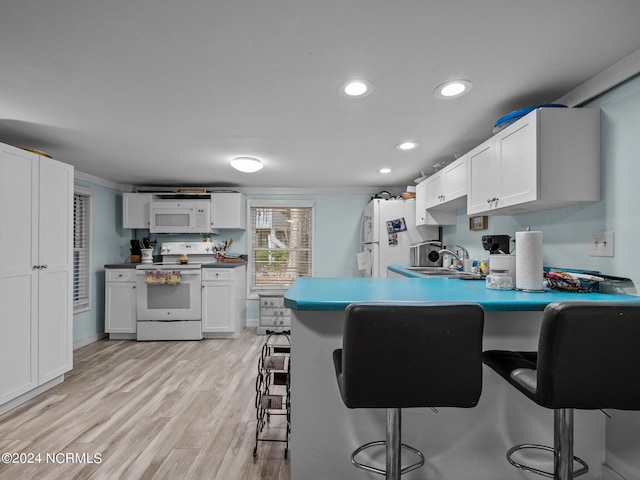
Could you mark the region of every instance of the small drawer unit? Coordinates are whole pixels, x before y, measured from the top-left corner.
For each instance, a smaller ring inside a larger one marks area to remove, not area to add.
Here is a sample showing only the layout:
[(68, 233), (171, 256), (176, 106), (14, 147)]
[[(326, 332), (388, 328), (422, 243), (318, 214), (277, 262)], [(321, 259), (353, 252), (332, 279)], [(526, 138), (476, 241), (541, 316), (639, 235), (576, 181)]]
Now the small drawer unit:
[(135, 268), (130, 269), (118, 268), (114, 268), (112, 269), (105, 269), (107, 282), (113, 281), (128, 282), (136, 282), (136, 272)]
[(258, 334), (263, 335), (267, 333), (290, 331), (291, 325), (291, 314), (290, 310), (284, 306), (284, 293), (263, 293), (259, 295), (260, 316), (259, 321), (259, 326), (257, 330)]

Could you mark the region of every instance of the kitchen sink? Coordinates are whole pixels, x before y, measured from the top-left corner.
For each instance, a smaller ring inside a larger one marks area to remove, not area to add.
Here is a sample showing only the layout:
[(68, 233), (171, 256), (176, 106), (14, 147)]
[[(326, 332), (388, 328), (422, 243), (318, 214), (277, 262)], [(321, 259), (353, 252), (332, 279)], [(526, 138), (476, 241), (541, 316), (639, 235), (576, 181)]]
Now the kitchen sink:
[(407, 270), (417, 273), (425, 277), (444, 277), (478, 279), (482, 279), (481, 275), (468, 272), (457, 271), (442, 267), (413, 266), (407, 268)]

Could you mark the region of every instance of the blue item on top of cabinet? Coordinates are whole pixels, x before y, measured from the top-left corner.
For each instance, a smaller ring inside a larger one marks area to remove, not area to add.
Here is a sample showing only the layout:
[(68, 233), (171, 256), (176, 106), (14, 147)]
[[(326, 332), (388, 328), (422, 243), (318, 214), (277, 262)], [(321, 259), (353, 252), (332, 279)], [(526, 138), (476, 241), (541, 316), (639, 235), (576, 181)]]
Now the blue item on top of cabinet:
[(496, 133), (532, 111), (541, 108), (568, 108), (567, 105), (559, 104), (542, 104), (528, 107), (511, 112), (499, 118), (496, 122), (493, 129), (493, 133)]

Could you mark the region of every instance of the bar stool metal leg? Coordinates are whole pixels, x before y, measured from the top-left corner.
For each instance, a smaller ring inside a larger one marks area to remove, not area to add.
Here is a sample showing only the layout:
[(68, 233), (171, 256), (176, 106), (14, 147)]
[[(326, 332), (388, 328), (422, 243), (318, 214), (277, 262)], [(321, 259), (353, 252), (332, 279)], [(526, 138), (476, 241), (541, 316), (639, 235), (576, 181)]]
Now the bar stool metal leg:
[[(550, 478), (557, 480), (572, 480), (588, 471), (588, 465), (581, 458), (573, 456), (573, 409), (554, 409), (554, 448), (547, 446), (532, 444), (522, 444), (512, 447), (507, 453), (507, 458), (510, 463), (517, 468)], [(511, 456), (517, 451), (527, 449), (543, 450), (553, 452), (554, 456), (554, 472), (549, 472), (516, 462)], [(574, 470), (574, 461), (581, 465), (580, 469)]]
[(398, 408), (389, 408), (387, 411), (387, 431), (386, 438), (387, 442), (386, 463), (386, 480), (399, 480), (401, 469), (401, 410)]
[[(574, 413), (573, 409), (556, 409), (554, 412), (554, 446), (555, 450), (554, 469), (554, 478), (558, 480), (573, 480), (574, 478), (587, 472), (588, 468), (587, 464), (580, 458), (574, 457), (573, 450), (573, 417)], [(583, 466), (580, 469), (573, 471), (573, 460)]]
[[(418, 450), (408, 445), (401, 443), (401, 409), (397, 408), (389, 408), (386, 413), (387, 417), (387, 425), (386, 440), (375, 441), (364, 444), (354, 451), (351, 456), (351, 463), (357, 468), (379, 474), (384, 475), (386, 480), (400, 480), (401, 476), (424, 465), (425, 461), (424, 455)], [(357, 455), (367, 449), (376, 446), (386, 446), (386, 468), (385, 470), (362, 463), (356, 459)], [(408, 450), (417, 456), (418, 461), (404, 467), (401, 466), (401, 455), (402, 449)]]

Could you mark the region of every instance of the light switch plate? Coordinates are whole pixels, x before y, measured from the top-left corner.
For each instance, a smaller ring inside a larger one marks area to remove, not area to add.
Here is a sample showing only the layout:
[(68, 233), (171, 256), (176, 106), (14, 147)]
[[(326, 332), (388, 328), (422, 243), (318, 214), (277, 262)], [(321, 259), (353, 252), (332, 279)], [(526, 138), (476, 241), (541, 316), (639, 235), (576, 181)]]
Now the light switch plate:
[(614, 257), (614, 232), (612, 231), (592, 233), (589, 236), (589, 256), (610, 257)]

